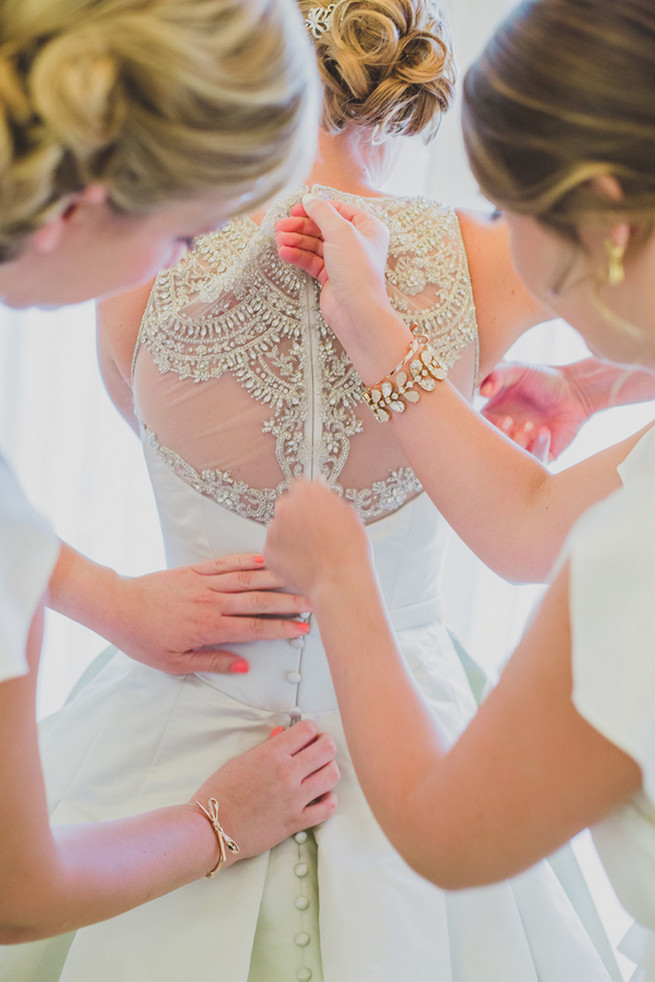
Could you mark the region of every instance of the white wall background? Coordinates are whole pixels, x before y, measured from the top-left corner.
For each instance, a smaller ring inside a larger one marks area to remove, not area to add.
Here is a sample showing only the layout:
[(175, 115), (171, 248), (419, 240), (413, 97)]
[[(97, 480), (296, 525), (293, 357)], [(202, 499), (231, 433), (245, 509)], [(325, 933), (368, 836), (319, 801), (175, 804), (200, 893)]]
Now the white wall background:
[[(62, 311), (14, 313), (0, 307), (0, 446), (16, 468), (34, 504), (49, 517), (60, 536), (91, 557), (130, 575), (163, 566), (163, 554), (152, 496), (137, 440), (115, 411), (104, 392), (96, 364), (92, 305), (82, 305)], [(452, 543), (445, 580), (453, 625), (471, 652), (493, 672), (509, 654), (541, 589), (533, 587), (510, 587), (489, 572), (460, 542)], [(462, 207), (486, 208), (467, 169), (456, 111), (446, 120), (435, 144), (427, 149), (414, 140), (405, 146), (388, 185), (390, 191), (425, 194)], [(84, 666), (105, 646), (100, 638), (54, 614), (48, 614), (39, 703), (41, 714), (59, 706)], [(505, 0), (453, 0), (451, 11), (454, 41), (461, 73), (477, 53), (496, 22), (512, 4)], [(589, 423), (557, 466), (564, 466), (630, 433), (655, 416), (655, 404), (606, 412)], [(585, 347), (566, 325), (546, 325), (527, 334), (511, 353), (520, 359), (558, 363), (586, 356)], [(591, 857), (587, 860), (595, 889), (606, 912), (611, 938), (618, 940), (627, 922)], [(590, 853), (584, 839), (580, 848)]]

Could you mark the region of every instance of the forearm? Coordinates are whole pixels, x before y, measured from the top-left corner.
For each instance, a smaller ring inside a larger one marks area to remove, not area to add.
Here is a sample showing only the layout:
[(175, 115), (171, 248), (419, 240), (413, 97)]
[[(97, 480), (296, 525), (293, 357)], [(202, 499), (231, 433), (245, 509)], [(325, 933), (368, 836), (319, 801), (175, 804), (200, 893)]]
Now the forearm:
[(2, 905), (0, 943), (16, 943), (60, 933), (114, 916), (199, 878), (215, 865), (218, 854), (216, 837), (208, 821), (193, 804), (184, 804), (117, 821), (84, 826), (54, 828), (49, 858), (36, 864), (22, 863), (15, 884), (5, 881), (2, 892), (8, 903)]
[(58, 933), (125, 911), (139, 903), (198, 878), (213, 867), (217, 854), (217, 842), (209, 822), (195, 806), (186, 804), (112, 822), (50, 829), (43, 777), (40, 764), (34, 708), (43, 616), (38, 612), (30, 632), (27, 653), (30, 669), (29, 674), (0, 683), (0, 729), (3, 737), (0, 776), (4, 793), (0, 798), (0, 944), (16, 943)]
[(121, 579), (116, 572), (81, 555), (66, 543), (62, 543), (59, 558), (49, 584), (48, 606), (91, 629), (106, 638), (111, 639), (112, 628), (120, 610)]
[[(551, 507), (554, 481), (547, 469), (480, 417), (448, 382), (437, 382), (435, 390), (422, 394), (419, 403), (407, 406), (405, 413), (392, 414), (390, 422), (382, 424), (400, 444), (424, 488), (456, 532), (483, 561), (501, 575), (513, 580), (538, 580), (546, 576), (575, 515), (570, 509), (555, 510)], [(355, 363), (369, 386), (373, 381), (373, 374), (386, 357), (387, 370), (402, 357), (410, 336), (401, 321), (392, 314), (383, 325), (373, 367), (369, 367), (372, 357), (364, 348), (354, 354)]]
[[(553, 474), (476, 413), (448, 382), (437, 382), (435, 390), (422, 394), (418, 404), (409, 404), (404, 413), (394, 413), (385, 425), (399, 443), (427, 493), (457, 533), (489, 567), (512, 582), (545, 580), (573, 523), (592, 504), (612, 492), (620, 482), (615, 468), (631, 447), (629, 440), (559, 474)], [(373, 370), (369, 365), (372, 359), (364, 347), (352, 357), (368, 386), (384, 357), (388, 369), (398, 362), (410, 336), (399, 318), (392, 314), (382, 324)]]
[(393, 641), (370, 568), (345, 569), (342, 562), (338, 577), (323, 572), (312, 594), (334, 682), (348, 744), (359, 779), (370, 806), (391, 843), (417, 872), (447, 890), (489, 883), (512, 876), (553, 852), (584, 827), (596, 822), (640, 787), (640, 770), (631, 759), (582, 720), (571, 704), (570, 639), (567, 604), (567, 583), (561, 575), (499, 683), (452, 748), (416, 692)]
[(603, 409), (647, 401), (655, 399), (655, 374), (646, 370), (629, 368), (589, 358), (562, 367), (561, 369), (589, 416)]
[[(441, 755), (441, 741), (436, 724), (431, 718), (417, 692), (398, 653), (370, 565), (363, 563), (356, 566), (340, 566), (334, 578), (327, 570), (313, 596), (321, 636), (328, 656), (346, 736), (357, 774), (368, 801), (386, 835), (407, 861), (419, 863), (427, 842), (420, 837), (407, 836), (410, 825), (405, 803)], [(422, 844), (418, 853), (414, 854), (411, 839)]]

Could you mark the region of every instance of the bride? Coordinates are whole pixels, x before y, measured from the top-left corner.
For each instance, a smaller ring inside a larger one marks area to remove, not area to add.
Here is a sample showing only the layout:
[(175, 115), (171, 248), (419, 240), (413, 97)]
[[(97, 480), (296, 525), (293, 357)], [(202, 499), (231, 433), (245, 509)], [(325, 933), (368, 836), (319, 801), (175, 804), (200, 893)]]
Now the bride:
[[(155, 807), (192, 790), (219, 752), (230, 758), (280, 727), (311, 716), (338, 741), (341, 775), (338, 811), (330, 822), (231, 869), (211, 884), (198, 883), (102, 924), (5, 954), (0, 971), (13, 979), (163, 982), (217, 974), (228, 982), (400, 982), (603, 982), (619, 975), (608, 954), (605, 965), (566, 893), (546, 863), (498, 886), (446, 894), (413, 873), (390, 847), (365, 802), (348, 754), (320, 636), (310, 610), (300, 637), (230, 646), (250, 663), (249, 674), (171, 676), (115, 653), (64, 709), (42, 725), (43, 754), (54, 823), (113, 817)], [(169, 565), (194, 564), (224, 553), (261, 552), (276, 500), (296, 475), (319, 476), (345, 496), (366, 523), (379, 579), (399, 646), (425, 701), (454, 741), (477, 709), (467, 676), (445, 626), (438, 578), (448, 530), (398, 448), (359, 400), (360, 378), (321, 316), (315, 283), (277, 258), (274, 223), (302, 198), (305, 187), (277, 200), (271, 208), (196, 239), (192, 251), (145, 289), (103, 303), (99, 315), (99, 351), (106, 384), (118, 408), (139, 429), (160, 513)], [(426, 0), (344, 0), (319, 8), (302, 0), (301, 9), (315, 44), (324, 85), (324, 114), (318, 154), (308, 182), (314, 191), (362, 205), (386, 224), (391, 238), (386, 282), (395, 308), (429, 337), (458, 390), (470, 398), (479, 371), (491, 368), (515, 337), (543, 315), (512, 274), (505, 231), (421, 198), (382, 196), (376, 183), (396, 135), (433, 134), (453, 95), (453, 67), (443, 25)]]

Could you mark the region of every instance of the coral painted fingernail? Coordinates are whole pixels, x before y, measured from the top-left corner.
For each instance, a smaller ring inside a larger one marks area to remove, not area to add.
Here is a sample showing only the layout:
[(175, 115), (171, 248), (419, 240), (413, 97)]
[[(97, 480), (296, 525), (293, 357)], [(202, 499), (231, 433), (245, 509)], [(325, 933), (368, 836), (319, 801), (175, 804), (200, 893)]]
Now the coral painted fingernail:
[(298, 635), (303, 635), (307, 634), (310, 630), (310, 624), (306, 622), (297, 622), (297, 631)]
[(269, 737), (270, 738), (274, 737), (278, 735), (283, 732), (284, 732), (284, 727), (280, 726), (276, 726), (272, 731)]
[(232, 673), (239, 674), (247, 673), (249, 670), (249, 665), (247, 661), (243, 660), (237, 660), (232, 663), (230, 670)]
[(256, 555), (254, 556), (253, 557), (253, 563), (259, 565), (264, 565), (265, 561), (263, 555)]

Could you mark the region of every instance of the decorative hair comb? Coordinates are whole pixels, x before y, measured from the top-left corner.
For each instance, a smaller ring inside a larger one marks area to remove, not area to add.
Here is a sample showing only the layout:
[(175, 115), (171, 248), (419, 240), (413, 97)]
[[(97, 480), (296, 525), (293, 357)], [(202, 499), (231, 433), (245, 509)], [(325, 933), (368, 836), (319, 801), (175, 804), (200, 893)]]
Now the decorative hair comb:
[(315, 38), (319, 38), (326, 30), (330, 29), (332, 22), (332, 16), (336, 6), (334, 2), (326, 6), (319, 6), (311, 8), (307, 11), (307, 17), (305, 21), (306, 26), (311, 35)]

